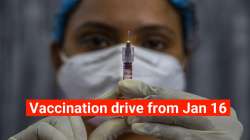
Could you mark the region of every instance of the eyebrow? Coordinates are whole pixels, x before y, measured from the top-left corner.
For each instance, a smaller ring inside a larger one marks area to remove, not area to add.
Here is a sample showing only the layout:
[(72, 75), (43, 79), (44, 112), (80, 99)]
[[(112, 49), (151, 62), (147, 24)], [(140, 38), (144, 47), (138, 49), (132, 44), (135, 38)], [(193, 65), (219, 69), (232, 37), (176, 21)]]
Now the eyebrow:
[(81, 25), (77, 28), (76, 27), (76, 31), (83, 30), (81, 29), (88, 28), (98, 29), (100, 30), (107, 31), (115, 33), (118, 33), (118, 30), (114, 27), (105, 23), (98, 22), (94, 22), (88, 21), (90, 22), (86, 22)]
[(161, 25), (146, 25), (136, 30), (136, 32), (143, 33), (148, 32), (152, 32), (152, 31), (156, 32), (160, 32), (164, 31), (167, 35), (171, 37), (175, 37), (176, 35), (176, 33), (171, 29), (165, 26)]

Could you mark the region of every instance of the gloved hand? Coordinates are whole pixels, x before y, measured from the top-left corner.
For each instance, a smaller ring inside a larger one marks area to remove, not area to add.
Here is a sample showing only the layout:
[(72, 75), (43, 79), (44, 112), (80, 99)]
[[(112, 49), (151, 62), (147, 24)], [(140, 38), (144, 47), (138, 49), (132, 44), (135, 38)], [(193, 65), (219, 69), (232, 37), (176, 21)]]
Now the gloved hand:
[(9, 138), (9, 140), (87, 140), (87, 133), (85, 127), (85, 126), (81, 117), (47, 117), (43, 119), (25, 129), (24, 130)]
[[(89, 119), (89, 117), (47, 117), (43, 119), (32, 125), (20, 132), (9, 138), (8, 140), (87, 140), (87, 134), (85, 125), (83, 121)], [(109, 91), (97, 98), (100, 99), (113, 99), (117, 97), (118, 92), (115, 91), (118, 89), (114, 89), (110, 91)]]
[[(162, 139), (163, 140), (216, 140), (240, 140), (243, 130), (243, 128), (237, 117), (235, 111), (231, 108), (231, 115), (223, 117), (169, 117), (165, 116), (159, 117), (128, 117), (127, 123), (131, 125), (133, 132), (142, 135), (147, 135)], [(142, 82), (133, 80), (124, 80), (119, 83), (117, 92), (122, 93), (125, 97), (138, 98), (146, 98), (155, 99), (153, 98), (162, 99), (205, 99), (201, 97), (193, 94), (180, 91), (167, 89), (163, 89), (155, 87), (150, 86)]]

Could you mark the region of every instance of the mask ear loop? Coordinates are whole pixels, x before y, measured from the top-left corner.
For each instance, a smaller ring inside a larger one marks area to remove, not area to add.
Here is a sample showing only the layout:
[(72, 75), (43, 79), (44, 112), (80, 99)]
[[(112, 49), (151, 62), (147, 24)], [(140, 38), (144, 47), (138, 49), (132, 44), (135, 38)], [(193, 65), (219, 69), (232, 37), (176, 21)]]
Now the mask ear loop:
[(60, 57), (64, 64), (65, 63), (69, 61), (69, 57), (64, 53), (66, 52), (60, 51), (59, 56), (60, 54)]

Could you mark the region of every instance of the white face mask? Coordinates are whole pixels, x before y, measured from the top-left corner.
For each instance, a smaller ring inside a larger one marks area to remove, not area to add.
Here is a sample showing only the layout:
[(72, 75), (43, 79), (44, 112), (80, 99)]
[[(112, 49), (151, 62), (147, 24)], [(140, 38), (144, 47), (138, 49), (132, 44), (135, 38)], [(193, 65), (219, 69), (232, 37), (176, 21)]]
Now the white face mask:
[[(126, 44), (123, 44), (103, 50), (100, 50), (88, 53), (77, 55), (69, 59), (62, 54), (62, 58), (65, 63), (59, 71), (58, 76), (58, 80), (60, 88), (62, 89), (64, 93), (66, 98), (75, 99), (85, 99), (94, 98), (99, 96), (105, 92), (110, 90), (117, 85), (118, 81), (122, 80), (122, 48)], [(162, 53), (140, 47), (135, 47), (135, 56), (133, 66), (133, 79), (142, 81), (153, 86), (183, 90), (185, 86), (185, 80), (184, 73), (180, 64), (177, 59), (172, 56)]]

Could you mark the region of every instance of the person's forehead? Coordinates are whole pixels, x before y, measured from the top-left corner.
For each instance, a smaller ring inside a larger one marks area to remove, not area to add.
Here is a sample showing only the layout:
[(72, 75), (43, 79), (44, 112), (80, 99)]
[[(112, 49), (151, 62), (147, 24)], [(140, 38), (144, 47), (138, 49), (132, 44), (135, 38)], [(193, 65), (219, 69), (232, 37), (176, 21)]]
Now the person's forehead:
[(137, 28), (137, 26), (156, 25), (160, 25), (169, 27), (174, 29), (175, 26), (180, 24), (180, 18), (178, 14), (174, 8), (169, 4), (167, 0), (100, 0), (83, 0), (79, 5), (75, 12), (72, 16), (69, 24), (71, 28), (76, 28), (80, 26), (86, 22), (92, 21), (97, 22), (104, 23), (117, 28)]

